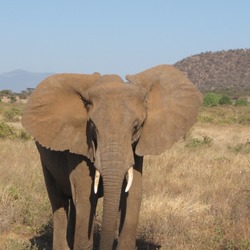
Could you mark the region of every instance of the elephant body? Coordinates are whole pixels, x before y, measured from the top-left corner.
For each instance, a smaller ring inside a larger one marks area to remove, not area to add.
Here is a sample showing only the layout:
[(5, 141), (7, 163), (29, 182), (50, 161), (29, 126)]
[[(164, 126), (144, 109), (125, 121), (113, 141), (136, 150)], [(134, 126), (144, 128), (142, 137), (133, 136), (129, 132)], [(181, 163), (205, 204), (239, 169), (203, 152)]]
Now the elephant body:
[(118, 217), (120, 213), (119, 237), (117, 249), (126, 250), (135, 248), (136, 233), (142, 196), (142, 178), (143, 156), (149, 154), (159, 154), (163, 152), (187, 132), (195, 121), (202, 98), (200, 93), (184, 75), (172, 66), (166, 65), (161, 65), (135, 75), (127, 76), (128, 83), (124, 83), (120, 76), (94, 74), (90, 75), (70, 74), (61, 74), (50, 77), (40, 83), (30, 98), (24, 111), (22, 122), (24, 126), (34, 137), (41, 159), (47, 189), (53, 212), (53, 249), (93, 249), (93, 230), (95, 213), (98, 197), (104, 195), (102, 227), (100, 246), (101, 250), (112, 250), (117, 224)]

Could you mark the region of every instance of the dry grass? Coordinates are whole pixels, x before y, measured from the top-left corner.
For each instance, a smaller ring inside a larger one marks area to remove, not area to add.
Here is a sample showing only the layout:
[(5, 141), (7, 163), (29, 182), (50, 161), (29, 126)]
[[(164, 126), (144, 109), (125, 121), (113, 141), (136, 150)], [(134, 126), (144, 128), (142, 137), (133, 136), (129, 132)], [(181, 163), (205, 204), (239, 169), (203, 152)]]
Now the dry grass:
[(50, 208), (43, 180), (42, 171), (40, 166), (39, 157), (34, 145), (34, 141), (8, 140), (0, 140), (0, 201), (0, 249), (25, 249), (24, 247), (29, 246), (29, 238), (38, 233), (49, 220), (50, 212), (48, 212)]
[(200, 144), (194, 148), (186, 147), (188, 141), (183, 141), (177, 144), (170, 150), (159, 157), (147, 157), (144, 175), (144, 200), (141, 215), (140, 231), (144, 237), (161, 244), (163, 249), (250, 249), (250, 190), (249, 186), (250, 180), (250, 158), (249, 151), (239, 151), (235, 149), (235, 145), (242, 145), (248, 149), (249, 144), (244, 144), (249, 137), (248, 128), (236, 126), (225, 127), (209, 126), (204, 131), (204, 126), (196, 125), (191, 135), (200, 138), (201, 134), (213, 139), (211, 144)]
[[(163, 250), (172, 249), (242, 249), (250, 249), (250, 135), (250, 126), (246, 124), (222, 122), (202, 121), (196, 124), (186, 138), (178, 143), (170, 150), (158, 157), (145, 157), (144, 180), (144, 193), (138, 232), (138, 239), (159, 244)], [(45, 189), (38, 155), (32, 141), (8, 140), (0, 140), (0, 249), (42, 249), (31, 245), (29, 240), (38, 235), (45, 229), (51, 215), (49, 203)], [(214, 121), (220, 119), (223, 108), (203, 109), (200, 117), (213, 113)], [(224, 116), (226, 120), (232, 114), (232, 110), (225, 107)], [(249, 109), (239, 109), (239, 113), (243, 117), (248, 115)]]

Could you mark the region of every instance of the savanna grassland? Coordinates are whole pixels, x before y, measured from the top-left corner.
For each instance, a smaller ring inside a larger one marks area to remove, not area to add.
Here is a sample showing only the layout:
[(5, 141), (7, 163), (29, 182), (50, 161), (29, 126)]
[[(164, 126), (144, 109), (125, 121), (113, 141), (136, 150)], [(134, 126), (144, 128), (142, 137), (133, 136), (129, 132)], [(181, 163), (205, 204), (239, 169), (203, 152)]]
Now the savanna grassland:
[[(169, 150), (160, 156), (145, 156), (143, 187), (144, 191), (138, 231), (138, 244), (144, 246), (137, 249), (156, 249), (160, 245), (162, 250), (173, 249), (193, 249), (197, 250), (214, 249), (250, 249), (250, 111), (250, 107), (236, 107), (232, 105), (216, 107), (202, 107), (197, 122), (190, 132)], [(0, 103), (0, 236), (0, 249), (50, 249), (51, 239), (51, 211), (45, 188), (38, 155), (33, 142), (25, 131), (20, 130), (20, 118), (22, 105)], [(97, 212), (97, 230), (100, 226), (101, 214), (101, 205)]]

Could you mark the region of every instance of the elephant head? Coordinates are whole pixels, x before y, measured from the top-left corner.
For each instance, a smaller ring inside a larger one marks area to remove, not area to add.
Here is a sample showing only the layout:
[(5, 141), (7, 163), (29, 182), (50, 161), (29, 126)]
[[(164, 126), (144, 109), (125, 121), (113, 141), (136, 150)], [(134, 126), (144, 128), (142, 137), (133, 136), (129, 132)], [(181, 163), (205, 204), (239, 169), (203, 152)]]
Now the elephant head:
[[(103, 227), (101, 241), (103, 246), (113, 241), (123, 181), (128, 171), (128, 183), (125, 191), (129, 190), (133, 177), (134, 155), (142, 156), (150, 154), (161, 154), (186, 133), (195, 121), (202, 98), (200, 93), (194, 86), (180, 71), (169, 65), (160, 65), (135, 75), (130, 75), (125, 78), (129, 81), (125, 83), (118, 75), (101, 75), (97, 73), (91, 75), (71, 74), (61, 74), (52, 76), (43, 81), (34, 91), (25, 108), (22, 122), (24, 126), (43, 147), (58, 151), (63, 151), (67, 150), (73, 153), (86, 156), (93, 162), (96, 169), (95, 193), (97, 189), (99, 175), (103, 177), (104, 191)], [(110, 249), (104, 247), (101, 249)]]

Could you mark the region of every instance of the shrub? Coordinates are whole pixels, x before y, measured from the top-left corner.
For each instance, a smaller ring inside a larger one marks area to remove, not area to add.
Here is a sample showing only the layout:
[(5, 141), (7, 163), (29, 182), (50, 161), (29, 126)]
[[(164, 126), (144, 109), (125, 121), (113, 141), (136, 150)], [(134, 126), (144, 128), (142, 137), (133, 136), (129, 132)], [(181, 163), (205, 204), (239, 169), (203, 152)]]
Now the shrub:
[(199, 116), (198, 117), (198, 121), (204, 123), (208, 123), (213, 122), (214, 119), (215, 118), (209, 115), (201, 115)]
[(228, 146), (228, 149), (236, 153), (238, 153), (249, 154), (250, 152), (250, 143), (247, 139), (247, 142), (238, 144), (234, 146)]
[(11, 139), (15, 137), (15, 133), (14, 129), (4, 122), (0, 122), (0, 138), (11, 138)]
[(21, 114), (21, 110), (18, 108), (14, 107), (9, 110), (6, 110), (3, 115), (5, 120), (5, 121), (10, 122), (15, 122), (20, 120), (19, 117)]
[(24, 140), (28, 140), (32, 138), (29, 133), (25, 130), (21, 130), (18, 136), (20, 139)]
[(15, 139), (28, 140), (32, 139), (32, 138), (29, 133), (25, 130), (24, 129), (20, 130), (18, 130), (14, 128), (6, 123), (2, 121), (1, 123), (0, 121), (0, 139)]
[(246, 125), (250, 124), (250, 114), (246, 114), (244, 115), (240, 115), (239, 118), (239, 123), (242, 124)]
[(202, 139), (194, 138), (190, 138), (186, 144), (185, 146), (188, 148), (196, 148), (204, 146), (211, 146), (213, 142), (213, 139), (207, 136), (203, 136), (203, 138)]
[(26, 100), (28, 96), (28, 92), (26, 91), (22, 91), (20, 95), (19, 94), (20, 99)]
[(210, 92), (212, 93), (207, 93), (204, 97), (203, 104), (204, 106), (211, 107), (221, 105), (232, 105), (232, 101), (229, 95), (225, 94), (218, 94), (214, 93)]
[(206, 106), (218, 106), (220, 98), (220, 95), (213, 93), (208, 93), (204, 96), (203, 105)]
[(248, 105), (248, 101), (247, 98), (240, 98), (235, 101), (235, 106), (247, 106)]
[(232, 101), (230, 97), (226, 94), (222, 94), (219, 100), (219, 104), (222, 105), (231, 105), (232, 103)]
[(15, 95), (11, 95), (10, 98), (11, 103), (15, 103), (17, 101), (17, 97)]

